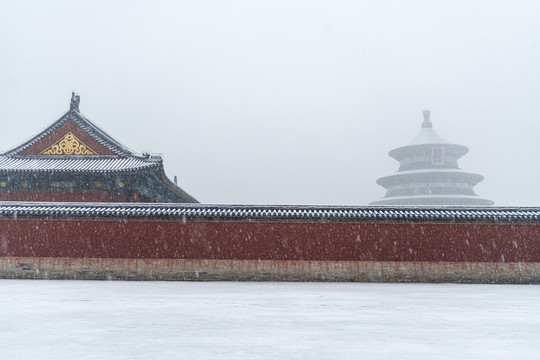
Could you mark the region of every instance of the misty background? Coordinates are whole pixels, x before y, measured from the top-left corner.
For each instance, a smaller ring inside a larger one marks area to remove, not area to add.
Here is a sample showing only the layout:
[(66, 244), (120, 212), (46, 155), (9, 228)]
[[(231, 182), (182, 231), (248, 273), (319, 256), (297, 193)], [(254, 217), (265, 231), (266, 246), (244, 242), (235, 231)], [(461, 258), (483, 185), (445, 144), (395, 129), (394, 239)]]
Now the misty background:
[(81, 95), (80, 112), (124, 145), (137, 152), (163, 153), (166, 173), (171, 179), (177, 174), (179, 186), (204, 203), (365, 205), (384, 196), (385, 191), (375, 180), (398, 170), (398, 164), (387, 152), (408, 143), (420, 130), (423, 109), (429, 109), (435, 130), (445, 139), (470, 148), (459, 164), (463, 170), (484, 175), (486, 179), (474, 188), (477, 194), (500, 205), (540, 206), (540, 24), (540, 1), (315, 1), (311, 0), (293, 1), (20, 1), (0, 0), (0, 151), (11, 149), (45, 128), (68, 110), (72, 90)]

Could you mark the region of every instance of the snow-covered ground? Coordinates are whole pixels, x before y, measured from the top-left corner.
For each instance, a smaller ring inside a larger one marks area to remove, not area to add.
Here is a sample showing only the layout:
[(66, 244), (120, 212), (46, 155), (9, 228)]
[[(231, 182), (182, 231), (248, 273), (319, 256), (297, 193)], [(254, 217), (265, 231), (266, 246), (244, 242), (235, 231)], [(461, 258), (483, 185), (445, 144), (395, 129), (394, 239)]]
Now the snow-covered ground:
[(319, 283), (141, 282), (15, 280), (0, 280), (0, 359), (342, 359), (540, 359), (540, 286), (513, 285), (397, 284)]

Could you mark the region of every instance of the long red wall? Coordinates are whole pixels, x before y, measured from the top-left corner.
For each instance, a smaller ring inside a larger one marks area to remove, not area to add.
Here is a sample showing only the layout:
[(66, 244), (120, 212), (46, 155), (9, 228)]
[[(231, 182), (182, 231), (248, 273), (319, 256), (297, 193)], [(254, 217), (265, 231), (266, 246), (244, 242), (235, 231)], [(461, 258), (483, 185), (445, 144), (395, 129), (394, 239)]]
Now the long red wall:
[(0, 224), (0, 257), (98, 258), (169, 259), (267, 260), (383, 261), (480, 262), (540, 262), (540, 225), (528, 224), (460, 223), (345, 223), (230, 221), (157, 220), (145, 221), (130, 219), (117, 220), (67, 219), (1, 219)]

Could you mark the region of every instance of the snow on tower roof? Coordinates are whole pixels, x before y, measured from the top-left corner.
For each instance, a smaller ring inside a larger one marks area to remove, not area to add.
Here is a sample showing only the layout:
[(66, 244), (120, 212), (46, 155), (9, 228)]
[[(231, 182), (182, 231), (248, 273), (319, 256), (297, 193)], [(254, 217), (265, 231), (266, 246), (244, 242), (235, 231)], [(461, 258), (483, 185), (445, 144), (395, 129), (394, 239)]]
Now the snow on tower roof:
[(432, 123), (430, 119), (430, 110), (424, 110), (423, 113), (424, 119), (420, 133), (407, 145), (435, 144), (449, 144), (450, 142), (438, 135), (433, 128)]

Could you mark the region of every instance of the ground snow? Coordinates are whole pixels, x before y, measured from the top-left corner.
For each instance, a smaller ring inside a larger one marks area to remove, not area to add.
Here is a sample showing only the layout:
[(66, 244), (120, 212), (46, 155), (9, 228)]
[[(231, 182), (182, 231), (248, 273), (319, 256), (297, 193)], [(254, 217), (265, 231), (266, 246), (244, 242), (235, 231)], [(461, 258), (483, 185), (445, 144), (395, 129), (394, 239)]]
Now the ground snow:
[(152, 358), (179, 359), (457, 359), (540, 359), (540, 286), (514, 285), (397, 284), (327, 283), (141, 282), (15, 280), (0, 280), (0, 351), (2, 359), (148, 359)]

